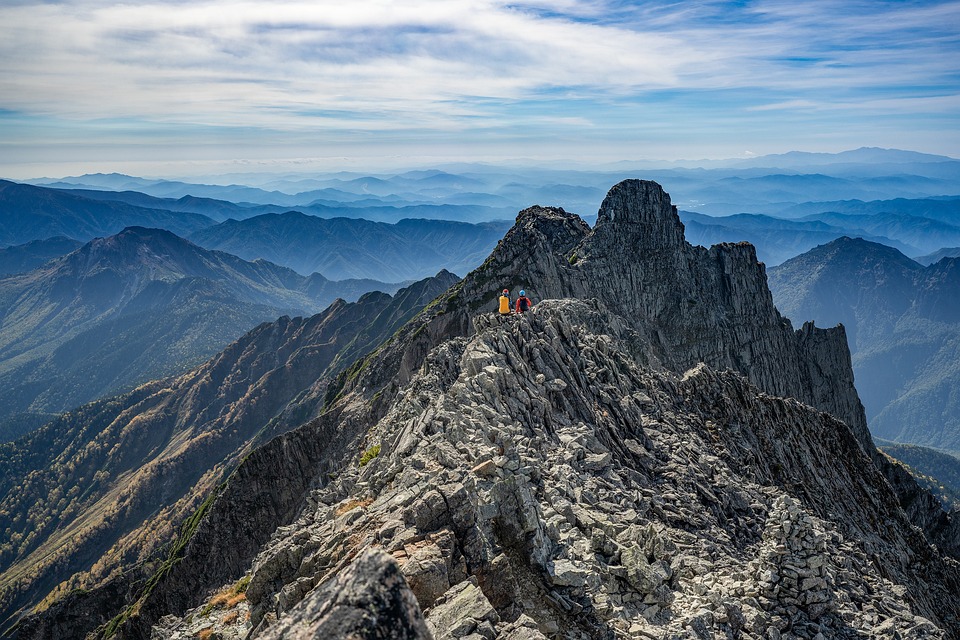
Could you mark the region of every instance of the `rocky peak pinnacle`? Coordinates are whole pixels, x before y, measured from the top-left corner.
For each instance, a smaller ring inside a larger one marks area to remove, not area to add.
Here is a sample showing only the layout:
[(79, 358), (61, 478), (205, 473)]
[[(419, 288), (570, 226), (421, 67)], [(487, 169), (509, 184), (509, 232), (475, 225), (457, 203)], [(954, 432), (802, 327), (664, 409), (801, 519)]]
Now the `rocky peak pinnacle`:
[(604, 228), (616, 229), (617, 235), (627, 233), (640, 236), (636, 239), (643, 247), (652, 248), (672, 249), (684, 245), (684, 228), (677, 213), (677, 208), (671, 204), (670, 197), (657, 182), (645, 180), (629, 179), (621, 182), (610, 189), (599, 209), (596, 228), (599, 232)]

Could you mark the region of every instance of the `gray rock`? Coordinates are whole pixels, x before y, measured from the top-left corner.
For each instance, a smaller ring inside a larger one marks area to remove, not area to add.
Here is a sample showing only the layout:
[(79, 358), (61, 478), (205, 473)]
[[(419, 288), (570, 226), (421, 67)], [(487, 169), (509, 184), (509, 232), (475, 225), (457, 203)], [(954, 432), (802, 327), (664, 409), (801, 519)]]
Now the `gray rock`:
[[(449, 637), (506, 635), (506, 621), (529, 616), (542, 634), (566, 637), (780, 637), (781, 632), (812, 638), (822, 626), (844, 637), (868, 634), (886, 618), (905, 636), (924, 617), (933, 627), (930, 638), (960, 631), (960, 603), (943, 596), (960, 588), (959, 570), (911, 526), (895, 495), (868, 456), (841, 331), (807, 328), (797, 333), (775, 312), (765, 287), (763, 269), (748, 245), (725, 245), (708, 250), (687, 245), (665, 193), (649, 184), (627, 182), (615, 187), (595, 230), (560, 209), (527, 209), (487, 263), (379, 350), (354, 376), (329, 411), (330, 443), (336, 442), (334, 420), (364, 443), (383, 443), (377, 462), (361, 469), (340, 463), (335, 480), (318, 480), (295, 521), (277, 530), (255, 560), (249, 594), (255, 621), (297, 611), (301, 584), (322, 584), (345, 569), (354, 553), (382, 543), (411, 576), (423, 575), (430, 624)], [(492, 286), (509, 286), (520, 278), (538, 302), (530, 313), (505, 319), (481, 311)], [(450, 590), (436, 598), (444, 582), (432, 543), (442, 551)], [(354, 515), (336, 513), (355, 501), (366, 504)], [(497, 469), (483, 474), (472, 471), (488, 460)]]
[(481, 629), (492, 629), (495, 624), (499, 622), (499, 615), (478, 586), (469, 580), (450, 588), (443, 598), (443, 602), (435, 606), (427, 615), (427, 622), (437, 640), (465, 638)]
[(332, 638), (393, 639), (426, 640), (432, 638), (420, 609), (397, 564), (390, 556), (378, 550), (366, 550), (338, 576), (319, 586), (303, 601), (273, 625), (257, 636), (266, 640), (328, 637)]

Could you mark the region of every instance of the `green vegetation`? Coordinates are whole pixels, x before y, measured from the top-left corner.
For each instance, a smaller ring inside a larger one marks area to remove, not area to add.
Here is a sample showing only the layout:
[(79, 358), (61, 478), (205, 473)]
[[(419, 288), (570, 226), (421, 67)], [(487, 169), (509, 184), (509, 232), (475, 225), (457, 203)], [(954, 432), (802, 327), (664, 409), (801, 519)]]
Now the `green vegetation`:
[(579, 258), (577, 253), (575, 252), (574, 252), (569, 256), (568, 261), (570, 265), (574, 265), (578, 262)]
[(379, 455), (381, 448), (381, 444), (377, 444), (372, 446), (362, 453), (361, 458), (360, 456), (359, 466), (363, 467)]
[(247, 575), (238, 580), (234, 586), (233, 591), (236, 594), (240, 594), (246, 592), (251, 580), (252, 575)]
[(110, 621), (103, 629), (103, 638), (112, 638), (120, 628), (138, 607), (139, 603), (145, 600), (161, 580), (183, 559), (186, 546), (195, 533), (200, 523), (219, 495), (224, 485), (220, 485), (215, 491), (211, 493), (197, 509), (181, 526), (178, 537), (171, 547), (166, 558), (154, 574), (148, 579), (138, 600)]

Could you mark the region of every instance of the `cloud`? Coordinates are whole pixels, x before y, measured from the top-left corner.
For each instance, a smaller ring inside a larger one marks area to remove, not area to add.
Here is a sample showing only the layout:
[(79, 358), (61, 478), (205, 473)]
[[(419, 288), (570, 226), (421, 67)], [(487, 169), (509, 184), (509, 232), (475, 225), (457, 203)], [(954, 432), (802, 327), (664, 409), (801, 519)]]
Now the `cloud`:
[(248, 128), (284, 132), (452, 132), (500, 127), (588, 128), (610, 118), (625, 123), (666, 116), (668, 109), (656, 103), (668, 93), (677, 111), (707, 118), (817, 110), (830, 105), (872, 104), (874, 109), (915, 109), (927, 114), (946, 96), (958, 94), (960, 2), (843, 2), (836, 0), (679, 3), (557, 0), (510, 3), (493, 0), (358, 0), (348, 2), (201, 0), (122, 3), (103, 0), (17, 1), (0, 5), (0, 109), (78, 123), (121, 121), (172, 127)]

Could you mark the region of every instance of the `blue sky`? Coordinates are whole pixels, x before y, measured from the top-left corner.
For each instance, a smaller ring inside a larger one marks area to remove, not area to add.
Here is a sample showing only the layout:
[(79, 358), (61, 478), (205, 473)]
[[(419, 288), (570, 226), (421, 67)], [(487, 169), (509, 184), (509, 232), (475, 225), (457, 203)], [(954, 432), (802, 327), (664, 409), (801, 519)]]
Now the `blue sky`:
[(184, 176), (230, 170), (378, 169), (462, 160), (601, 163), (620, 160), (726, 158), (790, 151), (838, 151), (864, 146), (894, 147), (960, 157), (960, 2), (898, 1), (625, 2), (554, 0), (509, 3), (484, 0), (354, 0), (347, 2), (184, 0), (126, 3), (92, 0), (39, 1), (3, 0), (0, 15), (0, 175), (17, 178), (101, 171)]

